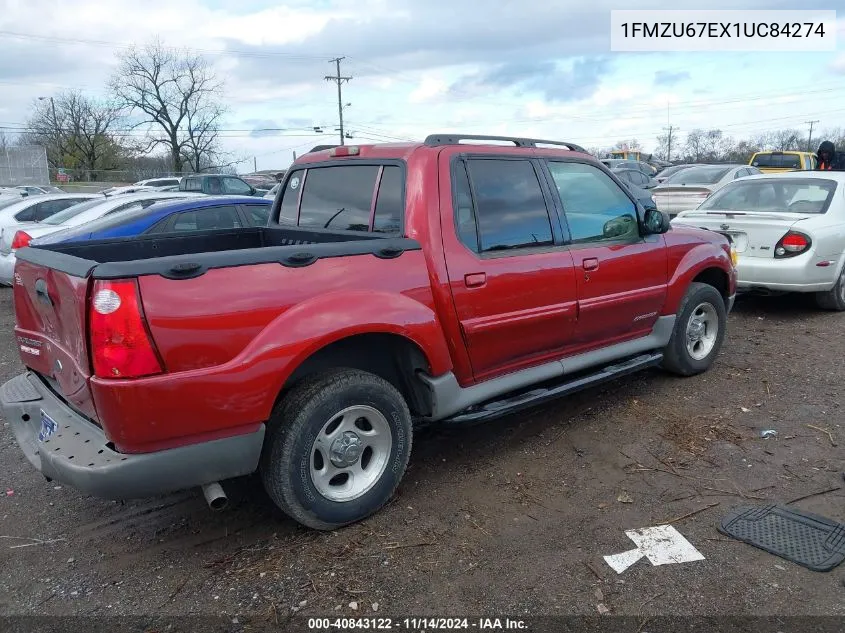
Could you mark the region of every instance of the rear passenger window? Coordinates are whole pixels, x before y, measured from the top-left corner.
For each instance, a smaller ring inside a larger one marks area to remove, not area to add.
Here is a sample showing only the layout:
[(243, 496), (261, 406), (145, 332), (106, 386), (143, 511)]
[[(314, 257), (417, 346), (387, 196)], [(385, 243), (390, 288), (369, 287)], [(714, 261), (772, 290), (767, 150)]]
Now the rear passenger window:
[(571, 236), (572, 242), (588, 242), (639, 238), (639, 230), (635, 205), (615, 182), (599, 169), (587, 164), (564, 162), (549, 162), (549, 168), (560, 195)]
[[(475, 250), (486, 252), (554, 244), (549, 215), (537, 175), (532, 164), (526, 160), (484, 159), (469, 159), (467, 164), (474, 194), (474, 207), (477, 220), (478, 245), (466, 244)], [(456, 211), (463, 213), (460, 202)]]
[(317, 168), (308, 170), (303, 189), (299, 221), (299, 226), (326, 229), (368, 231), (371, 207), (377, 174), (379, 169), (378, 165), (342, 165), (344, 166)]
[(269, 216), (270, 205), (249, 205), (246, 207), (254, 225), (261, 226), (267, 225)]
[(401, 231), (401, 217), (404, 209), (402, 193), (402, 173), (400, 168), (396, 166), (384, 166), (378, 193), (373, 224), (373, 231), (391, 233)]
[(35, 220), (35, 214), (37, 205), (33, 204), (24, 210), (18, 213), (14, 216), (15, 220), (19, 222), (30, 222)]

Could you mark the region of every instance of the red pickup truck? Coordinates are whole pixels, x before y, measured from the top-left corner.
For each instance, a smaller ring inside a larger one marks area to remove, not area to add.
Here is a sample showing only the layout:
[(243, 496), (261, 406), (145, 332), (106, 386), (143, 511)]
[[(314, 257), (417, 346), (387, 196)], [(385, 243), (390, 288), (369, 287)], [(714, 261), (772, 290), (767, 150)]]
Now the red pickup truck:
[(212, 508), (226, 504), (219, 482), (258, 471), (273, 502), (301, 524), (327, 531), (373, 514), (391, 497), (408, 465), (415, 423), (436, 421), (479, 422), (653, 365), (686, 377), (706, 370), (719, 352), (735, 293), (735, 264), (728, 238), (709, 230), (670, 227), (667, 217), (656, 209), (645, 209), (607, 168), (574, 144), (517, 138), (433, 135), (421, 143), (340, 146), (303, 155), (290, 167), (274, 202), (269, 226), (139, 238), (32, 245), (18, 251), (14, 281), (15, 333), (26, 372), (3, 385), (0, 396), (4, 414), (25, 456), (45, 476), (96, 496), (123, 500), (201, 486)]

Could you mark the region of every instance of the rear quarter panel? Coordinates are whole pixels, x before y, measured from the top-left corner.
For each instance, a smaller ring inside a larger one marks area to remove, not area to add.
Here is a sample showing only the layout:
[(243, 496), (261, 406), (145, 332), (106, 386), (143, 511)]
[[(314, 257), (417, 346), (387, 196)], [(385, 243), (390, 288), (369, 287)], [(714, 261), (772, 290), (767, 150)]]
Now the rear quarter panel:
[(285, 379), (307, 358), (322, 347), (347, 336), (372, 332), (397, 334), (412, 340), (423, 350), (435, 375), (450, 369), (449, 353), (436, 312), (423, 252), (409, 251), (394, 259), (380, 259), (370, 254), (322, 259), (305, 268), (288, 268), (276, 263), (216, 269), (192, 280), (170, 280), (154, 275), (140, 277), (140, 290), (147, 323), (167, 371), (164, 375), (127, 381), (92, 378), (97, 410), (110, 438), (124, 451), (141, 452), (244, 431), (268, 419)]

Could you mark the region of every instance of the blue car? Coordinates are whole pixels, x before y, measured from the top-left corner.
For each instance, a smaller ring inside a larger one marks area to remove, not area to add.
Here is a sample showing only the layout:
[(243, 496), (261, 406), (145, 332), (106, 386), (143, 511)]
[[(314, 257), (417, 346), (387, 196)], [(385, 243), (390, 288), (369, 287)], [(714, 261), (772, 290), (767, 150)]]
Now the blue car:
[(237, 196), (216, 196), (182, 199), (154, 204), (142, 209), (133, 209), (106, 216), (81, 225), (47, 235), (32, 241), (33, 244), (42, 244), (130, 237), (155, 234), (176, 234), (190, 231), (266, 226), (273, 201), (259, 197)]

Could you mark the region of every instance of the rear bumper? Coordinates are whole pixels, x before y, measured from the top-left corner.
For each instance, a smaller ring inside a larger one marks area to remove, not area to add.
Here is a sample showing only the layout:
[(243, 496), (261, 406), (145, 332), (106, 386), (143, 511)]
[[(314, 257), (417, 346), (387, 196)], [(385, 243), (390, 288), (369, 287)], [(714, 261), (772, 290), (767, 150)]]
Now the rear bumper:
[(809, 253), (788, 259), (780, 259), (756, 257), (744, 257), (741, 253), (737, 265), (737, 288), (741, 291), (749, 291), (757, 289), (792, 292), (814, 292), (830, 290), (836, 282), (839, 269), (836, 261), (826, 266), (817, 266), (820, 261), (833, 261), (818, 256), (814, 253)]
[[(71, 409), (34, 374), (27, 372), (12, 379), (0, 387), (0, 407), (20, 447), (31, 464), (47, 478), (56, 480), (93, 496), (110, 499), (124, 499), (148, 497), (250, 474), (257, 469), (265, 431), (264, 424), (253, 433), (199, 443), (150, 453), (126, 454), (114, 451), (101, 429)], [(48, 438), (40, 439), (42, 410), (58, 427)]]
[(0, 284), (11, 286), (13, 282), (14, 271), (16, 259), (15, 253), (11, 252), (7, 254), (0, 254)]

